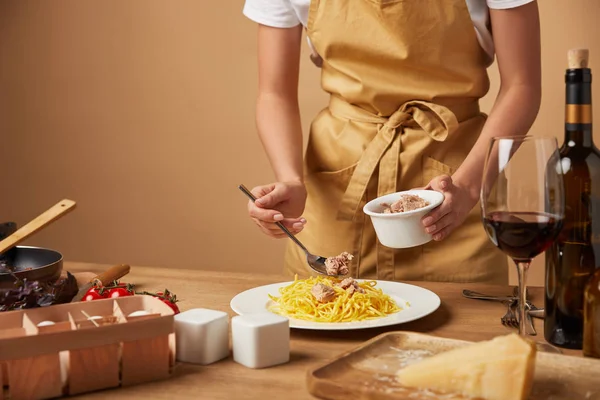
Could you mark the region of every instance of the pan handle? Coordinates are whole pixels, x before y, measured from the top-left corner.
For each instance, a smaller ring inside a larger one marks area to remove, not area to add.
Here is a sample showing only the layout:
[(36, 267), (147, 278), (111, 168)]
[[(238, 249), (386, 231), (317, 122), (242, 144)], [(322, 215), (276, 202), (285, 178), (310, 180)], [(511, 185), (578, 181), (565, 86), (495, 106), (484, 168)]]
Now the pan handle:
[(102, 285), (106, 285), (115, 280), (117, 280), (126, 275), (130, 272), (130, 266), (126, 264), (116, 265), (111, 267), (91, 280), (91, 282), (97, 282)]
[(41, 214), (0, 242), (0, 254), (12, 248), (52, 222), (70, 211), (75, 207), (76, 203), (72, 200), (64, 199)]

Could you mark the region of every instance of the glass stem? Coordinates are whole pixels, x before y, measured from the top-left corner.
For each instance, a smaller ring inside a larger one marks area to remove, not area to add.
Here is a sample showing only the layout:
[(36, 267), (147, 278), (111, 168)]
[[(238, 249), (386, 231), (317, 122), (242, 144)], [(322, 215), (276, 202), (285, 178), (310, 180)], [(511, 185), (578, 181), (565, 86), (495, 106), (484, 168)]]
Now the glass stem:
[(524, 262), (520, 261), (516, 263), (518, 275), (518, 297), (519, 335), (524, 336), (526, 335), (525, 327), (526, 315), (526, 285), (527, 273), (531, 262)]

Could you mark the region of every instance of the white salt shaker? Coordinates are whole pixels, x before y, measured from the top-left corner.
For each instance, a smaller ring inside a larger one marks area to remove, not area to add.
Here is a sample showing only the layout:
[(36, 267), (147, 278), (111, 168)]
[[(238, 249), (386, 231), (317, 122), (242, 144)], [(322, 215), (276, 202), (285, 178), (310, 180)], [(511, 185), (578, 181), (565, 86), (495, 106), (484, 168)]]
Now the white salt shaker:
[(263, 368), (286, 363), (290, 360), (290, 336), (289, 319), (272, 313), (258, 313), (236, 316), (232, 318), (232, 329), (233, 355), (234, 361), (250, 368)]
[(225, 358), (229, 355), (229, 321), (227, 313), (220, 311), (201, 308), (187, 310), (175, 315), (176, 351), (176, 358), (178, 361), (205, 365), (213, 363)]

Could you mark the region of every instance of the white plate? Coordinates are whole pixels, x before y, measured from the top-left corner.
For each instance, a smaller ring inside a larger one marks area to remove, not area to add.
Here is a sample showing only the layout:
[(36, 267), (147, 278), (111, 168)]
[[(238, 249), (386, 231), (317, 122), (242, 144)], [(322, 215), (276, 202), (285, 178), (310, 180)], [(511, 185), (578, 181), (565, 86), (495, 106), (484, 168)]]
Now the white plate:
[[(386, 281), (377, 281), (376, 288), (380, 288), (384, 293), (389, 295), (403, 310), (385, 317), (369, 320), (352, 322), (330, 323), (314, 322), (289, 318), (290, 327), (301, 329), (328, 330), (347, 330), (380, 327), (404, 323), (422, 318), (434, 312), (441, 305), (441, 300), (436, 294), (429, 290), (413, 285), (398, 282)], [(238, 294), (231, 300), (230, 305), (233, 311), (240, 315), (254, 313), (269, 312), (267, 308), (272, 302), (268, 295), (279, 296), (279, 289), (292, 283), (290, 282), (277, 283), (253, 288)]]

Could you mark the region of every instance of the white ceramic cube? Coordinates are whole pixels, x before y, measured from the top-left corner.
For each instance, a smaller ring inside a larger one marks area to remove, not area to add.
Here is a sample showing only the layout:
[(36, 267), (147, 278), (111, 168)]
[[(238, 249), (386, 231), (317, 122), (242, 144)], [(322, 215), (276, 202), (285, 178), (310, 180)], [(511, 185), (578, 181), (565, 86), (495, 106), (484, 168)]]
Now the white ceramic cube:
[(176, 358), (178, 361), (204, 365), (213, 363), (225, 358), (229, 355), (229, 319), (227, 313), (220, 311), (201, 308), (187, 310), (174, 316), (175, 323), (176, 343)]
[(234, 361), (250, 368), (264, 368), (289, 362), (290, 356), (290, 336), (289, 319), (272, 313), (258, 313), (236, 316), (232, 318), (232, 339), (233, 355)]

